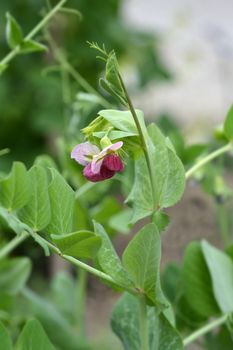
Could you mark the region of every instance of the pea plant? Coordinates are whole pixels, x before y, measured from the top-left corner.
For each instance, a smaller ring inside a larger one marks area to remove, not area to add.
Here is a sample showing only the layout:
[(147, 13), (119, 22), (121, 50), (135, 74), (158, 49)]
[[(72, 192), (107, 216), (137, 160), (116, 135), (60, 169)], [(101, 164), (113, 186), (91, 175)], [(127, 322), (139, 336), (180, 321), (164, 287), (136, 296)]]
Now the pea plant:
[[(86, 339), (84, 317), (87, 274), (92, 274), (120, 294), (112, 313), (111, 322), (112, 329), (121, 341), (123, 350), (182, 350), (195, 341), (202, 349), (232, 349), (233, 275), (233, 247), (230, 234), (231, 226), (225, 203), (231, 200), (233, 194), (223, 178), (224, 163), (217, 160), (227, 160), (230, 165), (233, 148), (233, 106), (229, 111), (214, 141), (204, 145), (186, 146), (178, 130), (168, 128), (165, 132), (154, 122), (147, 124), (142, 111), (135, 108), (125, 85), (114, 50), (109, 52), (95, 43), (89, 43), (91, 49), (96, 50), (105, 67), (105, 74), (100, 80), (101, 90), (107, 94), (101, 95), (83, 79), (81, 86), (88, 91), (80, 93), (72, 108), (91, 112), (98, 108), (91, 121), (81, 130), (71, 117), (67, 133), (56, 142), (60, 160), (56, 161), (47, 155), (39, 155), (28, 170), (22, 162), (14, 161), (10, 173), (5, 173), (1, 168), (0, 185), (0, 210), (1, 226), (8, 232), (14, 232), (13, 239), (0, 239), (0, 348), (5, 350), (36, 349), (62, 349), (66, 350), (92, 349), (91, 340)], [(165, 209), (175, 205), (181, 198), (190, 181), (201, 186), (203, 190), (212, 196), (217, 207), (219, 230), (222, 234), (224, 248), (220, 250), (205, 240), (190, 242), (185, 250), (182, 264), (170, 264), (160, 273), (161, 247), (161, 237), (171, 221)], [(69, 276), (61, 276), (52, 287), (56, 286), (57, 300), (52, 304), (26, 286), (34, 260), (26, 256), (11, 256), (19, 245), (26, 245), (30, 240), (48, 256), (54, 254), (67, 261), (78, 270), (78, 285)], [(49, 49), (33, 38), (42, 28), (49, 47), (61, 67), (80, 79), (79, 73), (67, 62), (63, 52), (57, 46), (46, 24), (55, 14), (64, 8), (66, 1), (62, 0), (44, 16), (42, 20), (25, 38), (15, 19), (8, 13), (6, 35), (11, 51), (0, 63), (1, 73), (7, 74), (8, 65), (13, 58), (20, 54)], [(139, 231), (134, 234), (120, 258), (110, 238), (119, 231), (127, 233), (133, 227), (140, 227)], [(28, 305), (15, 316), (13, 305), (17, 304)], [(124, 205), (117, 203), (115, 194), (117, 190), (124, 199)], [(8, 150), (1, 150), (0, 155), (4, 157)], [(79, 298), (74, 297), (75, 287)], [(76, 315), (76, 308), (82, 310)]]

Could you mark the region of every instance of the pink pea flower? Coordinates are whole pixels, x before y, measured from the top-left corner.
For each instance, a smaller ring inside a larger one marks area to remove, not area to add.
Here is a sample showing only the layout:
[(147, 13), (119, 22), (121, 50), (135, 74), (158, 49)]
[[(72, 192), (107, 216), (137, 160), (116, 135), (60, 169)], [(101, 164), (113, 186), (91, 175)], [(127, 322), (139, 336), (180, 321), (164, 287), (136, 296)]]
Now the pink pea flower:
[(110, 178), (114, 176), (118, 172), (122, 172), (124, 168), (123, 162), (116, 152), (122, 147), (123, 143), (124, 142), (120, 141), (105, 147), (101, 152), (98, 147), (88, 142), (82, 143), (75, 146), (71, 153), (71, 158), (76, 160), (80, 164), (84, 166), (83, 173), (87, 180), (93, 182), (97, 182), (105, 180)]

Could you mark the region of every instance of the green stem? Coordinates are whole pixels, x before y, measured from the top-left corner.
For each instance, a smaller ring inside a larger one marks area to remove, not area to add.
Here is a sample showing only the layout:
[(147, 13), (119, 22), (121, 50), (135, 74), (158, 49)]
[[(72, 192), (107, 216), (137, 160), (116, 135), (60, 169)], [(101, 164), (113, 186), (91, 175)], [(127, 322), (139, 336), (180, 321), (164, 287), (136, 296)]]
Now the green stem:
[(75, 196), (76, 199), (81, 197), (82, 196), (87, 192), (93, 188), (97, 183), (91, 182), (87, 182), (76, 191)]
[(217, 205), (217, 219), (219, 228), (222, 238), (223, 242), (225, 247), (227, 247), (231, 242), (229, 235), (229, 227), (228, 216), (224, 204), (220, 203), (218, 204)]
[(213, 321), (194, 332), (183, 340), (184, 347), (191, 343), (195, 341), (197, 339), (210, 331), (215, 328), (225, 323), (227, 319), (228, 315), (226, 314), (221, 317)]
[(25, 231), (18, 235), (14, 238), (0, 250), (0, 259), (2, 259), (6, 257), (9, 253), (22, 243), (25, 239), (29, 237), (29, 233)]
[(140, 350), (149, 350), (149, 334), (148, 325), (147, 312), (147, 308), (146, 301), (144, 296), (140, 296), (139, 298), (140, 310), (140, 338), (141, 342), (140, 343), (141, 345)]
[(65, 69), (82, 88), (89, 93), (94, 95), (98, 97), (99, 103), (105, 108), (111, 108), (112, 106), (98, 91), (94, 89), (80, 73), (74, 69), (72, 65), (68, 62), (63, 53), (57, 46), (55, 42), (51, 36), (47, 31), (46, 33), (46, 37), (52, 48), (54, 55), (55, 59), (59, 62), (63, 69)]
[(2, 156), (8, 154), (10, 151), (10, 149), (6, 148), (5, 149), (1, 149), (0, 152), (0, 156)]
[(81, 338), (85, 338), (86, 334), (86, 324), (85, 319), (86, 299), (87, 275), (88, 276), (86, 271), (80, 268), (78, 270), (77, 290), (77, 308), (78, 306), (77, 315), (77, 323), (79, 331), (79, 334)]
[[(40, 235), (40, 241), (41, 241), (48, 246), (49, 249), (53, 252), (57, 254), (64, 259), (68, 261), (74, 265), (81, 268), (90, 273), (108, 282), (112, 283), (117, 284), (113, 278), (105, 273), (92, 267), (89, 265), (71, 256), (66, 255), (61, 253), (61, 251), (54, 245), (42, 237)], [(35, 238), (38, 234), (34, 232), (33, 231), (33, 235)]]
[(155, 197), (155, 192), (156, 194), (152, 168), (152, 167), (149, 153), (146, 140), (139, 120), (138, 118), (132, 102), (129, 95), (122, 78), (120, 74), (118, 74), (124, 93), (131, 113), (138, 131), (139, 137), (141, 144), (145, 157), (149, 173), (153, 198), (154, 201)]
[(115, 280), (110, 276), (103, 272), (94, 268), (79, 260), (71, 256), (60, 254), (59, 255), (74, 265), (81, 268), (90, 273), (108, 282), (116, 284)]
[(189, 169), (186, 173), (186, 179), (188, 179), (190, 177), (198, 170), (212, 160), (225, 153), (233, 149), (233, 145), (232, 143), (228, 143), (228, 144), (223, 146), (215, 151), (214, 151), (205, 157), (200, 160), (199, 162)]
[[(38, 23), (34, 29), (32, 29), (24, 39), (25, 40), (31, 40), (47, 23), (61, 8), (68, 0), (61, 0), (42, 20)], [(5, 65), (9, 63), (20, 51), (20, 45), (18, 45), (7, 55), (0, 61), (0, 65)]]

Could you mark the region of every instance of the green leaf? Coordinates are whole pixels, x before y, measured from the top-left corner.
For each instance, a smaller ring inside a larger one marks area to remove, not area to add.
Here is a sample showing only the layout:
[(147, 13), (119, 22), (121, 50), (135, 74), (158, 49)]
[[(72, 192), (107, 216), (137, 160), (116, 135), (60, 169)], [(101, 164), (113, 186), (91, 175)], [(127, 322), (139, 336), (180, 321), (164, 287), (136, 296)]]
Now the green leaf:
[(233, 297), (232, 299), (233, 291), (233, 264), (229, 256), (216, 248), (212, 246), (206, 241), (202, 241), (201, 246), (204, 257), (210, 273), (213, 289), (214, 294), (217, 302), (220, 308), (224, 313), (228, 313), (233, 311)]
[(109, 219), (109, 226), (114, 230), (117, 232), (124, 233), (122, 234), (127, 234), (129, 233), (131, 229), (131, 225), (129, 223), (132, 216), (132, 210), (129, 208), (127, 208), (114, 215)]
[(153, 214), (153, 223), (155, 223), (160, 233), (166, 230), (170, 222), (170, 220), (169, 216), (165, 213), (161, 211), (158, 211)]
[(28, 279), (29, 276), (31, 271), (31, 263), (29, 259), (27, 258), (15, 258), (13, 259), (8, 259), (0, 261), (0, 291), (6, 293), (11, 294), (13, 295), (18, 293), (22, 288)]
[(43, 52), (48, 51), (48, 48), (44, 45), (40, 43), (33, 40), (23, 40), (23, 41), (20, 45), (20, 52), (21, 54), (37, 52)]
[(29, 200), (26, 205), (20, 210), (19, 214), (19, 218), (28, 225), (35, 231), (39, 231), (46, 227), (49, 224), (51, 216), (50, 209), (50, 204), (48, 190), (48, 185), (47, 174), (45, 169), (39, 166), (33, 166), (28, 172), (30, 187), (30, 195)]
[(50, 341), (47, 335), (38, 320), (29, 320), (24, 327), (19, 337), (16, 345), (15, 350), (55, 350), (55, 348)]
[(150, 162), (152, 166), (153, 181), (156, 186), (154, 186), (155, 193), (153, 194), (147, 165), (144, 155), (135, 161), (135, 180), (131, 191), (126, 201), (128, 203), (133, 207), (133, 216), (131, 222), (134, 223), (143, 218), (152, 214), (157, 210), (169, 207), (175, 204), (181, 197), (183, 193), (185, 185), (185, 173), (183, 165), (159, 129), (152, 123), (148, 128), (148, 134), (145, 132), (147, 139)]
[(119, 75), (119, 68), (115, 52), (113, 50), (108, 56), (106, 64), (105, 76), (105, 80), (103, 79), (100, 80), (100, 85), (111, 95), (112, 95), (118, 99), (122, 104), (126, 105), (125, 99), (125, 93), (123, 88), (121, 82)]
[(178, 286), (180, 282), (181, 273), (181, 269), (179, 265), (176, 263), (171, 263), (167, 264), (163, 272), (161, 281), (162, 283), (163, 290), (165, 294), (168, 298), (171, 303), (175, 302), (176, 297), (178, 289)]
[[(110, 123), (115, 129), (129, 133), (133, 135), (138, 135), (138, 133), (134, 120), (130, 111), (122, 111), (110, 109), (108, 110), (102, 110), (98, 112), (98, 115), (102, 117)], [(136, 110), (136, 114), (141, 121), (143, 118), (143, 112), (139, 110)]]
[[(122, 342), (125, 350), (141, 350), (140, 329), (140, 317), (139, 302), (137, 298), (125, 292), (114, 308), (112, 315), (111, 323), (113, 331), (118, 335)], [(182, 350), (183, 348), (181, 339), (178, 333), (161, 312), (160, 315), (154, 307), (147, 307), (147, 317), (149, 329), (149, 350)]]
[(0, 201), (2, 205), (10, 211), (21, 208), (27, 203), (29, 196), (29, 188), (28, 175), (25, 167), (23, 163), (18, 162), (14, 162), (12, 168), (11, 173), (5, 178), (0, 181)]
[(75, 196), (74, 192), (57, 170), (51, 168), (52, 180), (48, 188), (49, 193), (51, 209), (51, 219), (50, 224), (46, 227), (46, 232), (54, 234), (63, 234), (72, 232), (73, 222), (73, 216), (74, 208)]
[(232, 105), (228, 112), (227, 116), (224, 123), (224, 132), (227, 138), (231, 141), (233, 140), (233, 105)]
[(29, 227), (23, 223), (14, 215), (12, 215), (7, 209), (0, 207), (0, 217), (2, 217), (5, 221), (7, 226), (11, 228), (15, 233), (19, 234), (23, 232), (24, 230), (28, 231), (29, 229)]
[(159, 304), (161, 295), (160, 286), (160, 266), (161, 248), (160, 235), (158, 230), (155, 224), (147, 224), (133, 238), (128, 245), (123, 254), (122, 260), (125, 268), (130, 275), (137, 289), (141, 291), (141, 293), (145, 294), (149, 300), (155, 304)]
[(8, 332), (1, 322), (0, 323), (0, 344), (2, 349), (5, 350), (13, 350), (12, 342)]
[(8, 44), (11, 49), (13, 49), (17, 46), (20, 45), (23, 40), (23, 36), (22, 31), (19, 24), (17, 22), (8, 12), (6, 15), (7, 20), (6, 29), (6, 39)]
[(57, 166), (55, 162), (52, 157), (51, 157), (46, 154), (42, 154), (42, 155), (37, 156), (34, 162), (34, 164), (45, 168), (54, 168), (58, 171)]
[(215, 299), (212, 288), (211, 278), (204, 258), (200, 244), (196, 242), (191, 242), (185, 251), (183, 267), (182, 276), (185, 298), (190, 304), (193, 309), (199, 314), (204, 317), (210, 317), (220, 313), (220, 311)]
[(56, 235), (52, 234), (51, 237), (53, 241), (58, 247), (61, 251), (64, 254), (72, 256), (76, 258), (91, 258), (95, 257), (101, 245), (101, 238), (94, 233), (89, 231), (79, 231), (73, 233), (62, 235)]
[(132, 288), (133, 284), (127, 272), (124, 268), (113, 246), (109, 237), (105, 231), (102, 225), (98, 224), (99, 223), (94, 222), (94, 228), (95, 232), (102, 240), (102, 244), (98, 252), (97, 256), (98, 262), (104, 272), (108, 274), (121, 286), (128, 288)]
[(27, 304), (31, 309), (32, 314), (39, 320), (44, 328), (47, 332), (53, 344), (59, 349), (73, 350), (77, 350), (77, 344), (79, 344), (79, 339), (77, 335), (77, 332), (70, 327), (70, 324), (67, 320), (55, 306), (54, 304), (44, 298), (40, 297), (29, 289), (24, 288), (23, 292), (23, 296), (26, 298)]

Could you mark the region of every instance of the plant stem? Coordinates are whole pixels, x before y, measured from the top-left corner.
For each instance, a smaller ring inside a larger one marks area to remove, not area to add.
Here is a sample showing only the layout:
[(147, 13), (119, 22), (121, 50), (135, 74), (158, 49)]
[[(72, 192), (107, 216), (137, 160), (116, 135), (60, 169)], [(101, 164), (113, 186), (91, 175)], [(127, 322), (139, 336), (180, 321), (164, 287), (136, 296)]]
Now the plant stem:
[(220, 234), (221, 234), (224, 246), (225, 247), (227, 247), (231, 242), (229, 235), (229, 222), (227, 212), (225, 207), (223, 203), (219, 203), (218, 205), (217, 203), (217, 218)]
[(150, 158), (147, 144), (141, 125), (136, 113), (129, 95), (122, 78), (120, 74), (118, 73), (119, 78), (127, 101), (128, 105), (138, 131), (139, 136), (141, 143), (142, 148), (144, 153), (148, 169), (151, 185), (153, 200), (155, 199), (155, 195), (156, 191), (155, 192), (155, 187), (151, 162)]
[(81, 268), (90, 273), (108, 282), (116, 284), (116, 283), (112, 277), (101, 271), (96, 269), (89, 265), (71, 256), (60, 254), (61, 257), (70, 262), (74, 265)]
[[(71, 256), (66, 255), (61, 253), (61, 251), (54, 245), (42, 237), (40, 235), (40, 241), (41, 241), (48, 246), (49, 249), (53, 252), (57, 254), (64, 259), (70, 262), (74, 265), (83, 269), (88, 272), (89, 272), (98, 277), (108, 282), (112, 283), (117, 284), (112, 277), (101, 271), (96, 269), (85, 263)], [(34, 232), (33, 231), (33, 235), (36, 239), (36, 237), (38, 234)]]
[(5, 149), (1, 149), (0, 152), (0, 156), (2, 156), (8, 154), (10, 151), (10, 149), (6, 148)]
[(140, 341), (141, 347), (140, 345), (140, 350), (149, 350), (149, 336), (148, 327), (147, 312), (147, 308), (146, 301), (144, 296), (141, 296), (137, 299), (139, 299), (140, 309)]
[(229, 314), (226, 314), (221, 317), (213, 321), (194, 332), (183, 340), (183, 342), (184, 346), (185, 346), (191, 343), (203, 335), (207, 333), (213, 329), (217, 327), (226, 322), (228, 315)]
[[(31, 40), (45, 25), (61, 8), (68, 0), (61, 0), (39, 23), (32, 29), (24, 39), (25, 40)], [(19, 53), (20, 49), (20, 45), (18, 45), (7, 55), (0, 61), (0, 65), (5, 65), (7, 64)]]
[(61, 67), (69, 73), (73, 78), (85, 91), (98, 97), (99, 101), (100, 104), (105, 108), (111, 108), (112, 106), (98, 91), (94, 89), (80, 73), (76, 70), (73, 67), (67, 60), (61, 49), (58, 48), (55, 42), (51, 36), (47, 31), (46, 33), (46, 37), (48, 41), (52, 48), (54, 54), (54, 58), (60, 63)]
[(86, 299), (87, 275), (88, 276), (86, 271), (80, 268), (78, 270), (77, 290), (77, 301), (76, 303), (78, 307), (77, 314), (77, 325), (79, 330), (79, 334), (81, 338), (85, 338), (86, 334), (86, 324), (85, 319)]
[(0, 250), (0, 259), (2, 259), (4, 258), (13, 250), (25, 240), (25, 239), (29, 237), (29, 233), (25, 231), (24, 231), (19, 235), (18, 235), (14, 238)]
[(86, 183), (78, 189), (75, 193), (75, 197), (76, 199), (79, 198), (94, 187), (97, 184), (94, 182), (88, 182)]
[(198, 170), (203, 166), (215, 158), (233, 149), (233, 145), (231, 142), (226, 145), (225, 145), (214, 151), (205, 157), (200, 160), (199, 162), (189, 169), (186, 173), (186, 179), (188, 179), (190, 177)]

